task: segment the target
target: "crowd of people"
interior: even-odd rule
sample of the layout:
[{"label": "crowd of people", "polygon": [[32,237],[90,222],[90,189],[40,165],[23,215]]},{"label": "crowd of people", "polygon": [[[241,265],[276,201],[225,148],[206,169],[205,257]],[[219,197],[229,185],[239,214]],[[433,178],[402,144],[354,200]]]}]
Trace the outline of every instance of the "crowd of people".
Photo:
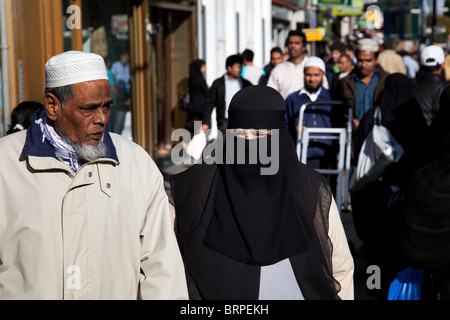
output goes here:
[{"label": "crowd of people", "polygon": [[[386,300],[390,284],[400,270],[411,265],[423,267],[420,261],[411,259],[412,244],[409,240],[411,224],[408,209],[412,200],[421,201],[419,197],[406,196],[410,187],[416,188],[412,182],[420,178],[413,178],[417,171],[445,155],[438,152],[443,130],[438,124],[439,115],[445,107],[442,93],[450,83],[446,80],[445,63],[446,57],[445,52],[440,46],[430,45],[414,52],[394,47],[388,39],[383,46],[377,40],[366,38],[348,46],[337,39],[330,44],[326,54],[320,57],[310,56],[306,50],[306,37],[300,30],[294,30],[289,33],[286,40],[285,52],[278,47],[272,48],[270,63],[262,69],[251,65],[261,75],[258,84],[275,89],[285,101],[285,124],[293,144],[297,143],[298,131],[308,127],[328,128],[333,127],[344,127],[348,118],[347,108],[352,108],[352,168],[356,167],[362,146],[374,126],[374,110],[381,110],[380,124],[386,127],[405,152],[398,162],[389,166],[375,182],[365,185],[363,189],[349,187],[351,210],[358,236],[364,244],[357,248],[351,247],[353,255],[366,255],[369,265],[379,265],[383,273],[381,289],[370,291],[371,295]],[[209,125],[202,129],[207,130],[211,124],[210,110],[216,106],[221,106],[217,118],[222,132],[229,127],[223,125],[229,117],[227,111],[231,106],[232,97],[249,84],[244,79],[246,72],[242,72],[239,77],[231,78],[229,69],[221,80],[237,81],[235,86],[225,85],[225,93],[217,100],[218,94],[206,93],[206,112],[202,120]],[[307,166],[314,169],[336,169],[338,149],[334,141],[316,140],[312,137],[308,147]],[[343,101],[343,107],[313,104],[305,110],[302,124],[298,124],[300,107],[306,103],[316,101]],[[429,278],[450,279],[443,271],[426,270],[424,283],[429,285]],[[336,179],[328,179],[333,195],[336,195]],[[236,61],[236,69],[245,68],[246,58],[241,62]],[[414,251],[414,258],[427,253]],[[422,216],[428,214],[427,209],[423,208]],[[246,49],[244,57],[251,50]],[[434,279],[433,286],[437,286]]]},{"label": "crowd of people", "polygon": [[[335,41],[329,46],[329,55],[318,57],[307,54],[305,33],[293,29],[287,36],[285,50],[275,46],[270,52],[270,62],[262,68],[253,64],[254,52],[248,48],[241,54],[230,55],[225,62],[225,73],[208,85],[205,79],[206,62],[200,59],[191,62],[189,85],[191,99],[186,128],[192,130],[193,121],[202,121],[202,131],[208,131],[214,120],[225,138],[216,155],[223,161],[198,163],[170,178],[171,203],[164,187],[162,174],[147,152],[132,141],[112,132],[109,124],[113,97],[107,65],[100,55],[71,51],[54,56],[45,64],[46,86],[42,103],[28,102],[15,108],[10,131],[0,142],[0,299],[119,299],[342,300],[354,299],[354,255],[366,255],[369,264],[380,266],[382,287],[372,292],[380,299],[387,299],[390,284],[399,272],[410,266],[424,271],[423,299],[445,299],[450,297],[450,255],[444,241],[449,239],[446,210],[449,199],[446,184],[450,165],[448,111],[450,92],[445,75],[445,52],[436,44],[423,48],[417,57],[385,47],[372,39],[360,39],[354,47]],[[364,245],[353,249],[347,238],[336,199],[336,180],[318,173],[315,169],[336,167],[338,149],[334,141],[311,139],[305,164],[300,162],[295,149],[299,130],[351,125],[354,133],[352,137],[352,165],[356,166],[363,143],[374,126],[375,109],[381,112],[380,123],[388,129],[404,150],[402,157],[383,171],[380,178],[358,189],[350,189],[352,212],[356,230]],[[251,159],[251,153],[260,148],[278,156],[278,170],[272,174],[260,174],[269,165],[260,159]],[[342,106],[322,104],[310,106],[299,124],[300,107],[307,102],[327,101],[342,101]],[[244,162],[238,161],[237,145],[243,145],[245,152]],[[30,201],[22,201],[25,193]],[[215,107],[216,119],[211,118]]]}]

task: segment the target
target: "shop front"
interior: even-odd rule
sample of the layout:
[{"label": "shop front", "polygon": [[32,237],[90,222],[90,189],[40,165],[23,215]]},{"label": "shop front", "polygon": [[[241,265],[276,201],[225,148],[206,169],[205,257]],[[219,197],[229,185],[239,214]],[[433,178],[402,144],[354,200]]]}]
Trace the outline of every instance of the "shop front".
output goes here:
[{"label": "shop front", "polygon": [[189,63],[196,53],[194,22],[196,18],[196,1],[106,0],[0,0],[0,5],[4,6],[0,28],[0,35],[2,64],[0,70],[3,76],[7,69],[8,86],[0,79],[0,132],[1,137],[9,126],[9,115],[14,106],[25,100],[41,101],[45,87],[44,64],[53,55],[70,50],[77,50],[97,53],[105,59],[111,83],[114,102],[111,111],[110,130],[123,135],[139,144],[152,155],[159,151],[171,150],[171,131],[183,122],[183,114],[178,114],[177,103],[180,92],[184,89]]}]

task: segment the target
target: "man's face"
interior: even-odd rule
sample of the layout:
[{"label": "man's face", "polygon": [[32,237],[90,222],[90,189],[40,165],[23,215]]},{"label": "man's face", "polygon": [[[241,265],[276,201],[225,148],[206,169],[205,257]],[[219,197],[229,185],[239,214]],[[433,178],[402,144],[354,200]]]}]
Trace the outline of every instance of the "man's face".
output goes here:
[{"label": "man's face", "polygon": [[322,84],[324,73],[322,70],[316,67],[308,67],[304,69],[304,74],[305,88],[310,92],[316,92]]},{"label": "man's face", "polygon": [[110,85],[108,80],[97,80],[73,84],[73,88],[74,98],[68,101],[64,107],[64,109],[58,108],[54,118],[55,128],[58,134],[63,135],[73,142],[85,145],[97,146],[101,141],[110,116],[110,106],[112,102]]},{"label": "man's face", "polygon": [[304,47],[303,38],[299,36],[289,36],[287,45],[289,57],[292,59],[298,58],[304,55]]},{"label": "man's face", "polygon": [[128,63],[130,58],[128,53],[123,53],[121,56],[121,60],[122,64],[124,64]]},{"label": "man's face", "polygon": [[356,66],[359,76],[363,77],[370,76],[373,74],[377,63],[377,59],[375,56],[375,52],[359,51],[358,50],[357,57],[357,61]]},{"label": "man's face", "polygon": [[275,66],[280,63],[283,62],[283,55],[281,53],[277,52],[273,52],[271,55],[270,64],[273,66]]},{"label": "man's face", "polygon": [[351,61],[345,56],[340,56],[337,62],[338,65],[341,72],[350,72],[351,70]]},{"label": "man's face", "polygon": [[227,67],[228,75],[235,79],[237,79],[240,77],[242,70],[242,64],[240,63],[235,63],[231,66],[229,66]]}]

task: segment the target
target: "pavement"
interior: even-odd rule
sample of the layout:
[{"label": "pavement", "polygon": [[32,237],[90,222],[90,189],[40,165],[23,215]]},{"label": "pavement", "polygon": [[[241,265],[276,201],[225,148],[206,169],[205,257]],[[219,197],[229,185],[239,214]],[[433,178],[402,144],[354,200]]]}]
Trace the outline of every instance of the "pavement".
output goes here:
[{"label": "pavement", "polygon": [[[367,270],[368,267],[367,258],[364,252],[359,252],[363,245],[363,241],[358,236],[355,229],[351,209],[351,202],[349,198],[348,207],[340,213],[343,225],[351,251],[353,255],[355,268],[354,273],[354,292],[355,300],[380,300],[377,296],[376,292],[368,289],[366,284],[367,280],[372,273]],[[165,157],[155,157],[155,161],[164,177],[164,185],[170,201],[171,201],[169,178],[171,175],[179,173],[189,168],[191,166],[187,164],[175,164],[171,161],[170,156]]]}]

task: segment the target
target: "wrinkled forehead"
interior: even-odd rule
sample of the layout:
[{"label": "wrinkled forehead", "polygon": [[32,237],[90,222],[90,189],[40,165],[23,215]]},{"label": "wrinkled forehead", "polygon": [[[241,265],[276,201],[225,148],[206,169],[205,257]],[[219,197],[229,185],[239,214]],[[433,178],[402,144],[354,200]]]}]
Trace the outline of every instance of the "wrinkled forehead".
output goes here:
[{"label": "wrinkled forehead", "polygon": [[72,85],[74,95],[74,99],[95,103],[96,102],[103,102],[107,100],[111,100],[111,88],[108,80],[95,80],[89,81],[84,82],[76,83]]}]

